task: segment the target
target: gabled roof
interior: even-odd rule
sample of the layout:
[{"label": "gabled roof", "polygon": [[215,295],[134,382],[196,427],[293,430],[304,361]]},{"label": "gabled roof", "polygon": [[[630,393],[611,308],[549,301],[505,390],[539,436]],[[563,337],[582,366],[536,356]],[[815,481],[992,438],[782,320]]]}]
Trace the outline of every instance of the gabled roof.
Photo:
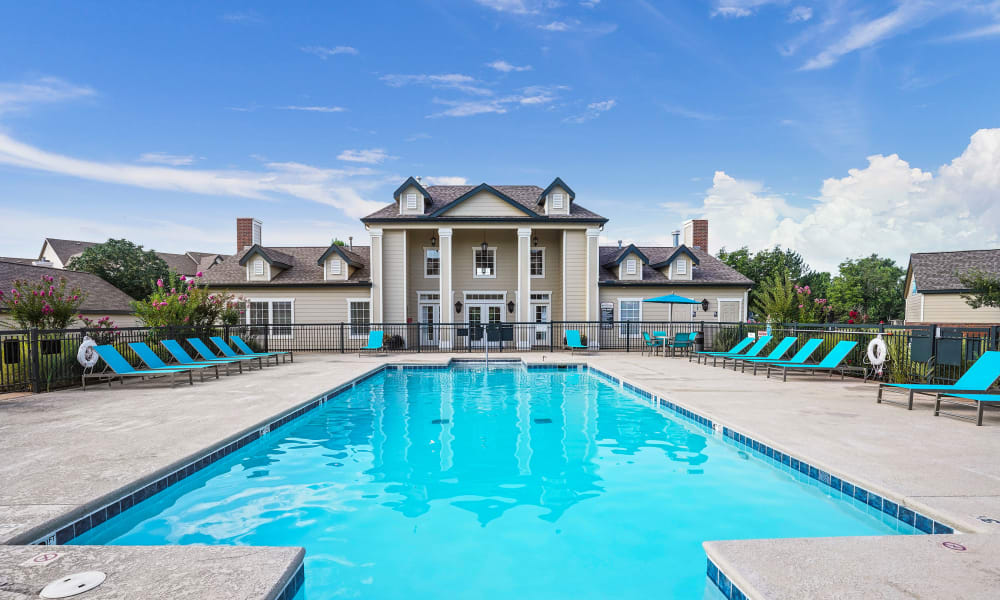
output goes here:
[{"label": "gabled roof", "polygon": [[258,244],[255,244],[248,249],[239,260],[239,266],[245,266],[252,255],[258,254],[267,262],[271,265],[282,269],[286,269],[292,267],[292,260],[290,256],[278,250],[271,248],[266,249]]},{"label": "gabled roof", "polygon": [[537,200],[537,204],[541,204],[553,188],[560,187],[568,193],[570,201],[575,200],[575,192],[567,185],[562,181],[560,177],[556,177],[550,185],[542,191]]},{"label": "gabled roof", "polygon": [[617,266],[622,262],[627,255],[631,254],[635,254],[641,258],[643,264],[649,264],[649,258],[637,247],[633,244],[628,244],[630,245],[622,249],[610,264]]},{"label": "gabled roof", "polygon": [[337,254],[349,265],[353,267],[359,268],[363,266],[363,264],[356,255],[353,255],[338,244],[332,244],[317,260],[317,265],[323,265],[323,264],[331,254]]},{"label": "gabled roof", "polygon": [[98,276],[90,273],[65,270],[48,267],[43,267],[0,259],[0,289],[10,290],[15,280],[38,281],[42,275],[54,277],[57,283],[62,277],[66,279],[68,288],[78,287],[88,295],[79,309],[81,313],[131,314],[133,310],[131,304],[133,298]]},{"label": "gabled roof", "polygon": [[[69,259],[75,255],[82,253],[87,248],[97,245],[95,242],[91,242],[72,240],[66,240],[54,238],[45,238],[43,242],[43,249],[46,242],[63,264],[68,263]],[[40,252],[38,258],[42,259],[42,252]]]},{"label": "gabled roof", "polygon": [[650,265],[655,269],[660,269],[670,265],[679,254],[686,254],[691,260],[694,265],[700,265],[700,260],[696,254],[689,248],[685,245],[681,244],[680,246],[676,247],[670,255],[666,259]]},{"label": "gabled roof", "polygon": [[918,293],[931,292],[965,292],[969,291],[958,278],[958,274],[978,270],[1000,277],[1000,249],[991,249],[987,250],[979,250],[921,253],[910,254],[909,273],[907,277],[915,279]]},{"label": "gabled roof", "polygon": [[262,247],[270,256],[279,254],[290,263],[290,267],[283,269],[268,281],[247,281],[244,258],[252,253],[253,247],[237,255],[229,257],[204,274],[204,281],[214,286],[229,288],[303,287],[371,287],[369,261],[370,247],[356,245],[349,248],[339,248],[350,258],[361,265],[350,273],[349,279],[325,280],[323,262],[319,258],[330,250],[328,246],[306,247]]},{"label": "gabled roof", "polygon": [[[214,258],[207,261],[208,257],[218,257],[223,255],[199,252],[187,252],[183,254],[170,253],[154,251],[156,255],[165,261],[170,269],[181,275],[193,276],[199,271],[205,271],[214,265]],[[95,242],[49,238],[45,238],[43,245],[47,243],[62,263],[66,265],[72,257],[80,254],[88,248],[99,245]],[[38,258],[42,257],[41,251]]]},{"label": "gabled roof", "polygon": [[537,213],[529,209],[499,190],[485,183],[481,183],[460,196],[447,205],[439,208],[428,215],[432,217],[438,216],[462,203],[476,195],[484,191],[490,193],[519,210],[532,217],[539,217]]},{"label": "gabled roof", "polygon": [[698,260],[698,267],[691,271],[691,280],[671,280],[661,271],[653,266],[663,263],[676,252],[679,247],[665,246],[635,246],[638,250],[648,257],[651,263],[642,266],[642,280],[619,280],[615,263],[624,250],[616,246],[601,246],[599,250],[599,286],[640,287],[729,286],[740,287],[750,287],[754,282],[701,248],[687,248]]},{"label": "gabled roof", "polygon": [[425,199],[429,199],[430,195],[417,179],[411,176],[400,186],[396,190],[393,194],[393,199],[398,200],[400,195],[408,188],[412,186],[417,188],[422,194]]}]

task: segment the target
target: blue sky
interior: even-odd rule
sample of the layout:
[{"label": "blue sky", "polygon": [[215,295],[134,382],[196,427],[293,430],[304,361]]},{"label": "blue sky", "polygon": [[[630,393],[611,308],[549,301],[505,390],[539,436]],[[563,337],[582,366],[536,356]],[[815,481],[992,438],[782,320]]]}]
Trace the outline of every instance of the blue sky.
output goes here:
[{"label": "blue sky", "polygon": [[46,236],[96,240],[122,235],[159,250],[232,251],[236,216],[262,218],[265,244],[326,244],[334,236],[368,240],[356,218],[391,200],[391,191],[409,174],[440,182],[547,185],[557,174],[574,187],[579,203],[610,218],[605,239],[663,243],[684,218],[709,217],[711,248],[781,244],[799,249],[816,267],[831,268],[842,258],[876,251],[904,261],[909,251],[987,247],[1000,245],[1000,83],[1000,1],[892,2],[729,0],[671,2],[596,0],[441,0],[437,1],[296,4],[254,3],[15,3],[6,7],[0,34],[0,255],[33,256]]}]

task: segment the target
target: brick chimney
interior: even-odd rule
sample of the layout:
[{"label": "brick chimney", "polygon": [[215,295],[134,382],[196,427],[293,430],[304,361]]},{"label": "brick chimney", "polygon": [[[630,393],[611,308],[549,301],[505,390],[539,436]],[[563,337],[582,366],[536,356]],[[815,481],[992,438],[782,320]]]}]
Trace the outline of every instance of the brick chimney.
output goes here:
[{"label": "brick chimney", "polygon": [[708,220],[704,219],[687,220],[683,226],[683,243],[688,246],[694,247],[698,247],[708,252]]},{"label": "brick chimney", "polygon": [[236,218],[237,240],[236,238],[237,245],[236,252],[238,254],[255,244],[261,244],[261,236],[262,222],[254,218]]}]

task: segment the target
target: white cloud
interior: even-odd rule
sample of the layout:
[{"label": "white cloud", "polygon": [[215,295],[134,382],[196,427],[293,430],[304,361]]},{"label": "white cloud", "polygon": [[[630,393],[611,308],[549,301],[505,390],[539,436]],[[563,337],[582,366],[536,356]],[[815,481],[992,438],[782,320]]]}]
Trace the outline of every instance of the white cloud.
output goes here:
[{"label": "white cloud", "polygon": [[581,0],[580,5],[586,8],[594,8],[600,4],[601,0]]},{"label": "white cloud", "polygon": [[381,207],[383,203],[365,200],[361,194],[370,192],[385,182],[382,176],[369,168],[326,169],[298,163],[269,162],[263,171],[181,169],[162,166],[139,166],[122,163],[92,161],[45,151],[18,141],[0,132],[0,164],[91,180],[141,188],[183,192],[217,196],[231,196],[264,200],[275,200],[282,196],[289,196],[335,207],[352,217],[361,217]]},{"label": "white cloud", "polygon": [[172,166],[181,166],[193,164],[194,160],[194,156],[190,155],[175,155],[159,152],[143,153],[138,160],[142,162],[160,164]]},{"label": "white cloud", "polygon": [[897,155],[870,155],[866,168],[850,169],[845,177],[825,179],[812,205],[796,207],[758,182],[737,179],[719,170],[701,205],[685,211],[670,207],[680,217],[700,216],[710,219],[712,251],[723,245],[732,249],[746,244],[755,250],[778,244],[799,251],[813,267],[831,271],[844,259],[877,253],[905,264],[910,252],[985,248],[1000,246],[1000,203],[996,200],[1000,184],[1000,129],[983,129],[976,132],[962,154],[933,173],[913,167]]},{"label": "white cloud", "polygon": [[528,71],[532,70],[532,65],[516,66],[504,60],[496,60],[490,63],[487,63],[487,66],[503,73]]},{"label": "white cloud", "polygon": [[424,177],[421,180],[424,185],[466,185],[468,180],[464,177],[454,176],[430,176]]},{"label": "white cloud", "polygon": [[568,117],[564,120],[565,122],[579,124],[597,118],[602,114],[610,110],[616,106],[616,101],[612,99],[594,102],[587,105],[587,110],[579,115]]},{"label": "white cloud", "polygon": [[476,79],[467,75],[455,73],[448,74],[414,74],[410,75],[396,74],[383,75],[380,80],[392,87],[400,87],[408,85],[425,85],[439,89],[455,89],[469,94],[486,96],[493,94],[492,90],[474,84],[478,83]]},{"label": "white cloud", "polygon": [[490,113],[503,114],[514,108],[521,106],[538,106],[548,104],[557,99],[559,91],[569,89],[564,86],[529,86],[516,93],[502,97],[472,100],[454,100],[435,98],[435,103],[451,107],[443,111],[429,115],[430,118],[439,117],[464,117]]},{"label": "white cloud", "polygon": [[304,52],[315,55],[325,60],[332,56],[344,54],[347,55],[355,55],[359,54],[358,50],[350,46],[336,46],[332,47],[320,46],[307,46],[299,48]]},{"label": "white cloud", "polygon": [[558,0],[474,0],[479,4],[497,11],[501,12],[521,15],[536,14],[546,9],[558,7],[559,3]]},{"label": "white cloud", "polygon": [[348,109],[338,106],[304,106],[291,105],[287,106],[277,107],[281,110],[304,111],[309,112],[332,113],[344,112]]},{"label": "white cloud", "polygon": [[985,37],[1000,36],[1000,23],[989,25],[953,35],[942,38],[937,41],[946,42],[960,41],[984,38]]},{"label": "white cloud", "polygon": [[713,121],[722,119],[719,116],[709,113],[691,109],[676,105],[664,104],[661,107],[667,112],[685,118],[706,121]]},{"label": "white cloud", "polygon": [[370,164],[379,164],[390,158],[396,158],[388,155],[383,149],[367,149],[363,150],[344,150],[337,156],[338,160]]},{"label": "white cloud", "polygon": [[571,23],[563,21],[553,21],[544,25],[539,25],[538,27],[543,30],[555,32],[565,32],[570,30],[575,25],[579,23],[575,21]]},{"label": "white cloud", "polygon": [[787,18],[788,22],[792,23],[808,21],[812,18],[813,14],[812,8],[805,6],[795,6],[789,13]]},{"label": "white cloud", "polygon": [[0,114],[22,110],[31,105],[46,103],[53,103],[97,95],[91,87],[75,85],[54,77],[42,77],[30,81],[17,83],[0,83]]},{"label": "white cloud", "polygon": [[405,142],[413,142],[426,139],[431,139],[432,136],[429,134],[421,132],[422,133],[416,133],[404,139]]}]

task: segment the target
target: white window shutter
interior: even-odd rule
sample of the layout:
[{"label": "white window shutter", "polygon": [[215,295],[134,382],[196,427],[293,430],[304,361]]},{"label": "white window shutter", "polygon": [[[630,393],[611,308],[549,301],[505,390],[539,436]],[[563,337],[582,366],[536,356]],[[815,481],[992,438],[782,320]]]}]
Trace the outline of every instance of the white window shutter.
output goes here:
[{"label": "white window shutter", "polygon": [[330,263],[330,273],[333,275],[340,275],[342,271],[341,270],[341,261],[338,259],[332,259]]},{"label": "white window shutter", "polygon": [[414,193],[408,193],[406,196],[406,205],[407,209],[411,210],[415,210],[417,207],[417,195]]},{"label": "white window shutter", "polygon": [[554,193],[552,196],[553,209],[563,209],[563,193]]},{"label": "white window shutter", "polygon": [[263,259],[257,258],[254,262],[254,275],[263,275],[264,271],[264,263]]},{"label": "white window shutter", "polygon": [[626,270],[627,274],[635,274],[636,272],[637,261],[634,259],[628,259],[626,262]]}]

